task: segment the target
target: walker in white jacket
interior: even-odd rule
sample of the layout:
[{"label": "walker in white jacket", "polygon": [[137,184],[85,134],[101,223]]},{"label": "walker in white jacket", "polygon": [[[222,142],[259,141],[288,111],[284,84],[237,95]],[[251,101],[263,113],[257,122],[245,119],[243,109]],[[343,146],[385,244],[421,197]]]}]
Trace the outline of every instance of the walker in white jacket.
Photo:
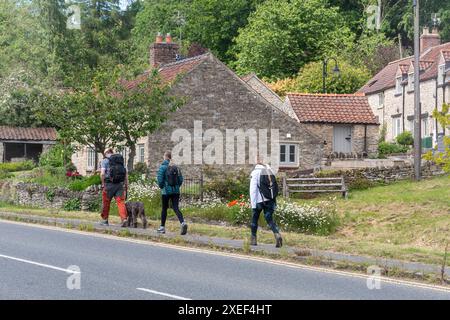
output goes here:
[{"label": "walker in white jacket", "polygon": [[276,247],[282,247],[282,238],[274,221],[272,216],[276,206],[274,200],[265,198],[261,192],[259,187],[261,175],[264,169],[269,172],[273,172],[268,165],[257,164],[251,174],[250,187],[250,197],[252,212],[252,218],[251,229],[252,233],[251,238],[251,245],[257,246],[257,239],[256,235],[258,227],[258,222],[261,211],[264,211],[264,215],[268,225],[274,233],[275,238],[276,242]]}]

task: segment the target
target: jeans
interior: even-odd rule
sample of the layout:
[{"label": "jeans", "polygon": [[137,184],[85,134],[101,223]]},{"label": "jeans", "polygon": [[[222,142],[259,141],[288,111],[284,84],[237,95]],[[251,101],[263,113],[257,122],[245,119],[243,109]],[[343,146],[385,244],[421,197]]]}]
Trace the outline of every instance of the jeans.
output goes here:
[{"label": "jeans", "polygon": [[271,230],[275,233],[279,233],[279,232],[278,228],[273,220],[273,214],[275,210],[276,206],[276,204],[274,200],[269,200],[269,201],[258,203],[256,208],[252,209],[253,216],[252,214],[251,232],[253,236],[256,236],[258,227],[258,222],[260,215],[261,212],[264,211],[264,216],[267,223]]},{"label": "jeans", "polygon": [[167,217],[167,211],[169,207],[169,201],[171,201],[173,210],[177,216],[180,223],[183,223],[184,221],[183,215],[179,209],[179,202],[180,194],[171,194],[169,195],[162,195],[162,205],[161,222],[161,226],[165,226],[166,221]]}]

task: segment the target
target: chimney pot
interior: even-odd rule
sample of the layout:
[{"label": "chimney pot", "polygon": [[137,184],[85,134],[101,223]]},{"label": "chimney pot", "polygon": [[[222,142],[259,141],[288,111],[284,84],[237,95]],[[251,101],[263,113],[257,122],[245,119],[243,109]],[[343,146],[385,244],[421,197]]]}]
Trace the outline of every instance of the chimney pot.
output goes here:
[{"label": "chimney pot", "polygon": [[172,37],[170,33],[167,33],[166,38],[166,43],[172,43]]},{"label": "chimney pot", "polygon": [[163,38],[161,33],[159,31],[156,37],[156,41],[154,42],[158,43],[162,43],[163,42]]}]

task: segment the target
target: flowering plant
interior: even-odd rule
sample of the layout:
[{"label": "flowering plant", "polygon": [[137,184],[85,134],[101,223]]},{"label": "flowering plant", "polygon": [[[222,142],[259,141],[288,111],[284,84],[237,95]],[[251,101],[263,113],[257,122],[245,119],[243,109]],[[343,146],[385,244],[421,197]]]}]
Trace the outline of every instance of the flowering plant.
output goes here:
[{"label": "flowering plant", "polygon": [[160,189],[158,185],[154,182],[152,183],[144,183],[144,181],[140,181],[138,182],[134,182],[129,184],[128,189],[128,200],[133,201],[142,201],[146,199],[152,199],[160,194]]},{"label": "flowering plant", "polygon": [[236,224],[247,224],[250,222],[251,216],[251,212],[250,199],[246,198],[244,195],[240,195],[240,197],[239,198],[232,201],[227,204],[227,207],[232,209],[233,211],[233,222]]},{"label": "flowering plant", "polygon": [[278,201],[275,213],[275,217],[280,226],[284,229],[312,234],[330,234],[337,225],[337,210],[333,199],[321,201],[313,204],[309,203],[298,203],[282,199]]}]

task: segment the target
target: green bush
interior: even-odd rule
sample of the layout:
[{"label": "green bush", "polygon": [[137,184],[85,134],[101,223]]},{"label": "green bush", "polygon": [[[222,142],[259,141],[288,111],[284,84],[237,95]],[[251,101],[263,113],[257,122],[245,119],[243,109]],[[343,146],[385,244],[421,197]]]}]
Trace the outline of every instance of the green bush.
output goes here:
[{"label": "green bush", "polygon": [[216,175],[206,183],[205,188],[205,192],[216,194],[220,198],[230,201],[238,198],[242,195],[248,197],[249,193],[249,186],[250,178],[249,173],[242,169],[235,173],[223,173]]},{"label": "green bush", "polygon": [[348,186],[349,190],[366,190],[376,185],[371,181],[366,178],[360,177],[359,177],[354,180],[350,182]]},{"label": "green bush", "polygon": [[64,203],[63,208],[66,211],[80,211],[81,209],[81,202],[79,198],[73,198],[68,200]]},{"label": "green bush", "polygon": [[72,182],[68,184],[68,188],[73,191],[83,191],[87,189],[89,187],[93,185],[100,185],[101,183],[101,179],[100,175],[92,175],[94,176],[78,178]]},{"label": "green bush", "polygon": [[7,179],[13,177],[13,174],[4,170],[0,170],[0,180],[5,179]]},{"label": "green bush", "polygon": [[406,146],[412,146],[414,143],[414,139],[411,132],[407,131],[405,131],[396,137],[396,140],[399,145]]},{"label": "green bush", "polygon": [[39,166],[43,167],[47,166],[54,167],[63,167],[71,164],[71,156],[74,150],[71,146],[66,146],[62,144],[58,143],[45,152],[40,155],[39,162]]},{"label": "green bush", "polygon": [[0,171],[9,172],[26,171],[31,170],[36,167],[32,160],[28,160],[26,161],[20,162],[0,163]]},{"label": "green bush", "polygon": [[408,151],[408,147],[394,143],[381,142],[378,146],[378,151],[381,156],[386,155],[400,153],[404,153]]}]

